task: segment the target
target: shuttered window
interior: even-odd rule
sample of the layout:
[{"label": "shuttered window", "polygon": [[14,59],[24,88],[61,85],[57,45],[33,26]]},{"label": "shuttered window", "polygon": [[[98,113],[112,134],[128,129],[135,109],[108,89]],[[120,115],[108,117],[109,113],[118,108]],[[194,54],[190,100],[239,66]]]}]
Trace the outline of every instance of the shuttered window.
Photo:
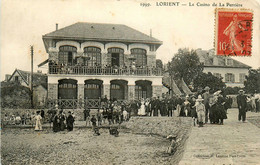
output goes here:
[{"label": "shuttered window", "polygon": [[225,81],[228,82],[233,82],[231,83],[235,82],[235,75],[231,73],[227,73],[225,76]]}]

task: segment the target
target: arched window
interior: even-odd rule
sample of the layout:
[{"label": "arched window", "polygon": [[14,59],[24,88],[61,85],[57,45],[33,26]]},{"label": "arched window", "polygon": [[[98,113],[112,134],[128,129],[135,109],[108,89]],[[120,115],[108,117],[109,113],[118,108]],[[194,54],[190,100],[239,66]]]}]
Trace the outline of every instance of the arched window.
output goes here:
[{"label": "arched window", "polygon": [[114,48],[108,48],[107,63],[111,65],[112,66],[123,66],[124,64],[124,50],[120,48],[112,47]]},{"label": "arched window", "polygon": [[135,99],[139,99],[138,100],[142,98],[146,98],[144,99],[152,97],[152,85],[151,87],[152,82],[151,81],[143,80],[138,80],[140,81],[136,81],[135,90]]},{"label": "arched window", "polygon": [[134,56],[136,62],[136,66],[146,66],[147,64],[147,58],[146,51],[145,49],[135,48],[133,49],[131,49],[131,55]]},{"label": "arched window", "polygon": [[73,60],[75,56],[75,55],[77,52],[77,48],[72,46],[61,46],[59,49],[59,64],[73,65],[74,64],[74,60]]},{"label": "arched window", "polygon": [[59,80],[58,87],[58,98],[63,99],[77,99],[77,80],[69,79],[61,79],[63,80]]},{"label": "arched window", "polygon": [[147,93],[146,88],[141,87],[143,86],[136,85],[135,88],[135,99],[139,100],[139,99],[143,98],[147,98]]},{"label": "arched window", "polygon": [[101,65],[101,49],[96,47],[86,47],[85,49],[84,47],[84,52],[85,56],[89,57],[89,59],[87,60],[85,60],[85,64],[88,66],[97,66]]}]

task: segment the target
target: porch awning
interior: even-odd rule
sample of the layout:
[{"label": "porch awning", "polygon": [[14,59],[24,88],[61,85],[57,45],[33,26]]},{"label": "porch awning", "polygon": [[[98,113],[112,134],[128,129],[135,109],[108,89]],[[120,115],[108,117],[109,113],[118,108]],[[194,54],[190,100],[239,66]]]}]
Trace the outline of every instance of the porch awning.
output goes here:
[{"label": "porch awning", "polygon": [[38,67],[40,67],[44,65],[49,62],[49,59],[46,59],[46,60],[39,64]]}]

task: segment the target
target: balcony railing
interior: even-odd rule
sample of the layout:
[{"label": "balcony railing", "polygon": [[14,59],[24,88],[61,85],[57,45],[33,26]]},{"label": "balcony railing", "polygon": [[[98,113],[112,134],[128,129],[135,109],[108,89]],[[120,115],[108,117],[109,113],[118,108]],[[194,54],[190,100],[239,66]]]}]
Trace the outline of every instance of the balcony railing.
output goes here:
[{"label": "balcony railing", "polygon": [[127,75],[150,76],[161,76],[162,74],[162,72],[160,68],[147,68],[149,67],[143,68],[111,68],[113,67],[105,68],[96,67],[80,66],[58,66],[54,65],[56,66],[49,66],[49,74],[67,74],[86,75]]}]

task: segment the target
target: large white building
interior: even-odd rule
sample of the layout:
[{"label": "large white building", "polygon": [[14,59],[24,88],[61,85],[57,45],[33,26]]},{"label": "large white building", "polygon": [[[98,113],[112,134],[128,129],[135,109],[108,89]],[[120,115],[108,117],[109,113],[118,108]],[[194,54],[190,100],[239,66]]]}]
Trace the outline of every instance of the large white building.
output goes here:
[{"label": "large white building", "polygon": [[50,57],[40,65],[48,63],[48,99],[53,100],[76,100],[88,98],[88,100],[95,99],[106,96],[108,98],[120,100],[128,100],[153,97],[161,96],[162,88],[162,74],[160,69],[156,67],[156,51],[162,44],[162,42],[150,36],[124,25],[116,24],[85,23],[79,22],[61,29],[54,31],[43,36],[43,40],[46,50]]},{"label": "large white building", "polygon": [[199,57],[200,61],[200,62],[204,64],[204,70],[202,70],[206,73],[210,72],[214,75],[218,77],[222,77],[227,87],[244,87],[245,76],[248,75],[248,71],[251,67],[238,61],[231,58],[232,57],[225,56],[221,56],[215,55],[214,49],[208,50],[197,49],[196,52]]}]

